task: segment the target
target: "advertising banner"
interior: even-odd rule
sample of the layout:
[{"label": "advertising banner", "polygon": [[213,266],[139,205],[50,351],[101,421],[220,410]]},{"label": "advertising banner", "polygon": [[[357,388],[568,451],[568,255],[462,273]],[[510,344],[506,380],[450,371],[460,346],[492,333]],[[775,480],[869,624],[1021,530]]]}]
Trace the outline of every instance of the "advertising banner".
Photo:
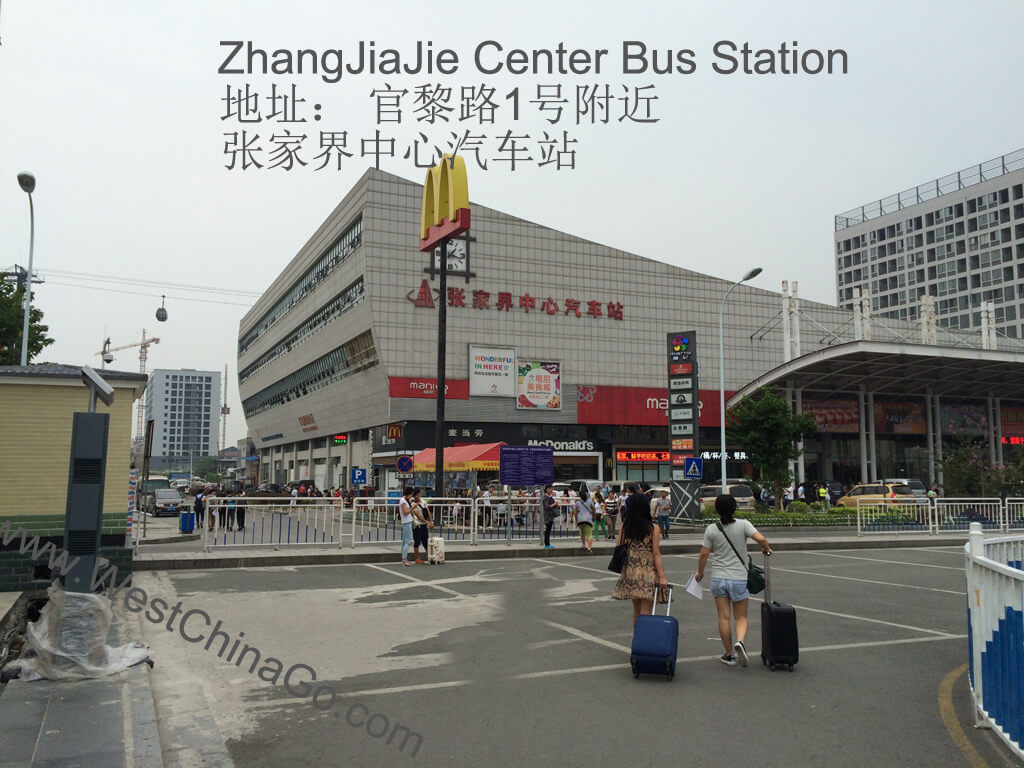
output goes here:
[{"label": "advertising banner", "polygon": [[[668,422],[667,410],[676,404],[670,402],[671,396],[679,394],[662,388],[594,385],[576,385],[577,424],[606,424],[648,426],[666,426]],[[698,390],[699,427],[720,427],[719,390]],[[726,398],[730,397],[735,392],[726,390]],[[687,402],[692,401],[692,396],[687,394]]]},{"label": "advertising banner", "polygon": [[983,406],[979,405],[951,404],[941,403],[941,427],[943,435],[978,435],[983,434],[987,428],[987,419],[985,418]]},{"label": "advertising banner", "polygon": [[1024,407],[1010,406],[1001,406],[1000,411],[1000,419],[1001,431],[1004,436],[1024,436]]},{"label": "advertising banner", "polygon": [[925,406],[923,402],[880,402],[876,400],[874,406],[875,431],[880,434],[904,434],[927,435],[927,425],[925,413]]},{"label": "advertising banner", "polygon": [[803,399],[802,404],[803,411],[813,416],[820,432],[839,433],[859,433],[859,416],[857,400],[823,400]]},{"label": "advertising banner", "polygon": [[519,361],[517,367],[517,409],[534,409],[561,410],[560,362],[537,362]]},{"label": "advertising banner", "polygon": [[[389,396],[401,398],[419,398],[434,399],[436,395],[436,378],[410,377],[389,377]],[[445,400],[459,399],[464,400],[469,398],[469,380],[446,379],[446,387]]]},{"label": "advertising banner", "polygon": [[471,345],[469,357],[469,395],[477,396],[515,397],[517,380],[516,359],[516,349],[480,347]]}]

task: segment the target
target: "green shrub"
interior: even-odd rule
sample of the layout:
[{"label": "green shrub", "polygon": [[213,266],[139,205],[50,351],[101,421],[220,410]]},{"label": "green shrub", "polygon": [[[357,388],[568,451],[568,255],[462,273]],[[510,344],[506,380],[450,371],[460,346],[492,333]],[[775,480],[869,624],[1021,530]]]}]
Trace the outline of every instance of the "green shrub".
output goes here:
[{"label": "green shrub", "polygon": [[806,502],[795,500],[788,504],[787,513],[800,514],[807,514],[809,510],[809,506]]}]

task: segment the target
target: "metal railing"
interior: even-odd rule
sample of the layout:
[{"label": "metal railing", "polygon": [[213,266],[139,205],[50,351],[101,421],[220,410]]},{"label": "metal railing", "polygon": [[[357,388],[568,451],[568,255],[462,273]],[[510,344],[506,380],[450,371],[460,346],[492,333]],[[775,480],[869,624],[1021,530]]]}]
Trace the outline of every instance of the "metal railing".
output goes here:
[{"label": "metal railing", "polygon": [[943,532],[967,531],[972,524],[977,523],[985,530],[1006,532],[1024,528],[1024,498],[957,498],[919,499],[914,500],[898,499],[879,501],[858,500],[857,515],[857,525],[858,535],[910,532],[921,532],[934,535]]},{"label": "metal railing", "polygon": [[991,728],[1019,758],[1024,759],[1024,573],[1021,569],[1024,558],[1024,536],[1018,536],[985,540],[983,523],[971,523],[968,542],[965,546],[967,592],[969,676],[976,726]]},{"label": "metal railing", "polygon": [[[345,510],[340,498],[324,497],[303,498],[280,497],[208,497],[205,501],[201,530],[204,550],[227,547],[271,547],[277,550],[283,545],[341,546],[341,534]],[[201,526],[197,518],[196,525]]]}]

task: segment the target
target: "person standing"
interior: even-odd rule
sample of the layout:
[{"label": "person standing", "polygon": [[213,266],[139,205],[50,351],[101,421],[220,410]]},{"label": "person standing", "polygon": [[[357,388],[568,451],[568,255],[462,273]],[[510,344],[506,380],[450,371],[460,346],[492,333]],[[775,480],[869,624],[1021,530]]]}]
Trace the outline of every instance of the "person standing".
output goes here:
[{"label": "person standing", "polygon": [[236,530],[244,530],[245,526],[245,520],[247,508],[247,501],[245,492],[243,490],[236,501],[235,511],[236,519]]},{"label": "person standing", "polygon": [[822,504],[823,508],[826,509],[829,507],[829,496],[826,484],[823,483],[819,485],[817,493],[818,493],[819,500]]},{"label": "person standing", "polygon": [[581,488],[579,492],[579,497],[575,504],[573,515],[574,520],[579,528],[582,544],[588,554],[592,554],[593,521],[594,513],[593,501],[588,498],[588,493],[586,488]]},{"label": "person standing", "polygon": [[608,530],[606,520],[606,504],[600,490],[594,492],[593,500],[594,522],[594,538],[600,537],[600,531],[604,529],[604,537],[608,539]]},{"label": "person standing", "polygon": [[403,495],[399,502],[399,511],[400,521],[402,528],[401,538],[402,548],[402,566],[410,566],[414,565],[408,559],[408,553],[413,541],[413,522],[415,519],[412,509],[412,503],[413,487],[406,486],[403,490]]},{"label": "person standing", "polygon": [[663,490],[659,493],[659,498],[654,501],[658,524],[662,538],[669,539],[669,532],[671,508],[671,500],[668,496],[668,492]]},{"label": "person standing", "polygon": [[609,531],[607,538],[610,541],[616,537],[616,526],[619,510],[619,498],[616,492],[612,489],[606,502],[605,507]]},{"label": "person standing", "polygon": [[413,548],[416,564],[424,564],[423,560],[419,554],[419,548],[421,544],[426,555],[428,551],[428,530],[433,527],[432,516],[429,509],[422,500],[420,490],[417,486],[413,492],[410,502],[411,511],[418,519],[414,522],[413,535]]},{"label": "person standing", "polygon": [[797,494],[798,496],[798,500],[802,502],[806,500],[805,498],[806,494],[805,487],[803,483],[801,483],[798,488]]},{"label": "person standing", "polygon": [[645,494],[634,494],[622,516],[622,522],[617,541],[617,546],[628,546],[627,560],[611,596],[619,600],[633,600],[633,626],[641,613],[650,613],[653,608],[655,587],[659,587],[658,598],[659,603],[668,602],[668,585],[660,553],[660,533],[650,515],[649,500]]},{"label": "person standing", "polygon": [[[725,650],[719,661],[725,664],[746,667],[749,661],[744,642],[747,634],[749,594],[747,586],[747,563],[741,556],[746,550],[747,539],[751,538],[760,544],[764,553],[770,555],[771,549],[765,537],[755,529],[749,520],[737,520],[734,515],[737,507],[736,498],[724,493],[716,498],[715,507],[721,521],[708,526],[704,535],[695,578],[699,583],[703,579],[708,558],[713,555],[711,570],[710,593],[715,598],[720,638]],[[735,617],[736,642],[732,642],[730,620]]]},{"label": "person standing", "polygon": [[783,501],[783,509],[786,510],[793,501],[793,486],[788,486],[785,491]]},{"label": "person standing", "polygon": [[202,528],[204,519],[204,489],[200,488],[195,494],[193,504],[193,508],[196,518],[196,525],[198,528]]},{"label": "person standing", "polygon": [[553,523],[557,515],[558,504],[554,494],[554,490],[552,485],[546,485],[543,492],[542,501],[544,529],[544,549],[550,549],[554,548],[550,541],[550,537]]}]

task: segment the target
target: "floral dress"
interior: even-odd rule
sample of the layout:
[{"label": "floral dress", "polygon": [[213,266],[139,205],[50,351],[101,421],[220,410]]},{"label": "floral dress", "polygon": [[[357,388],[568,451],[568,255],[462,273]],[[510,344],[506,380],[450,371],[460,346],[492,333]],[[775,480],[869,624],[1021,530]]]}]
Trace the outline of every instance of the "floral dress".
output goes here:
[{"label": "floral dress", "polygon": [[[640,599],[653,600],[657,579],[653,551],[652,536],[648,535],[641,542],[627,540],[629,547],[627,561],[611,596],[616,599]],[[667,603],[668,596],[666,590],[658,590],[658,603]]]}]

